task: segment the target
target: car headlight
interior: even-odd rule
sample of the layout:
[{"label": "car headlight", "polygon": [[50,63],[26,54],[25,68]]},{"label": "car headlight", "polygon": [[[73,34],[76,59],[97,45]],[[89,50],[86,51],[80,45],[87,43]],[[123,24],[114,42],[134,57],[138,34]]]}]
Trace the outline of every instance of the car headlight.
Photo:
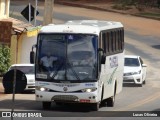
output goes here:
[{"label": "car headlight", "polygon": [[36,86],[36,90],[41,91],[45,91],[43,92],[47,91],[46,92],[50,90],[50,89],[40,86]]},{"label": "car headlight", "polygon": [[87,89],[83,89],[80,91],[85,92],[93,92],[97,90],[97,88],[85,88]]}]

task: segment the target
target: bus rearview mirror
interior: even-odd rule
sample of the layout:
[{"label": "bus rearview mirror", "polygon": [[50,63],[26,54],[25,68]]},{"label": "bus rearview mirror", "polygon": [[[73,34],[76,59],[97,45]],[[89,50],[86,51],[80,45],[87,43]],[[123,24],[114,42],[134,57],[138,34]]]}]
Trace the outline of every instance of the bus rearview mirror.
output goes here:
[{"label": "bus rearview mirror", "polygon": [[104,50],[102,48],[98,48],[98,52],[103,52],[104,54]]},{"label": "bus rearview mirror", "polygon": [[104,50],[102,48],[98,48],[98,51],[101,56],[101,64],[105,64],[106,58],[106,56],[104,54]]},{"label": "bus rearview mirror", "polygon": [[101,58],[101,64],[105,64],[106,58],[106,56],[102,55]]},{"label": "bus rearview mirror", "polygon": [[34,64],[34,61],[35,55],[34,51],[31,51],[30,54],[30,63],[33,64]]}]

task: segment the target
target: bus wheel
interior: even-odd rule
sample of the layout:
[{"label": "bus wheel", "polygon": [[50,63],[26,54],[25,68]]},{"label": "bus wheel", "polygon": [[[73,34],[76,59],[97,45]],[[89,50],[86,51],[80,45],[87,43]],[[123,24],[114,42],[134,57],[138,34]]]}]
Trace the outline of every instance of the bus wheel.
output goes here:
[{"label": "bus wheel", "polygon": [[92,107],[93,109],[93,111],[98,111],[99,109],[100,103],[99,102],[97,103],[93,103]]},{"label": "bus wheel", "polygon": [[43,108],[44,109],[50,109],[51,105],[51,102],[42,102]]},{"label": "bus wheel", "polygon": [[101,102],[101,106],[106,106],[107,104],[106,105],[106,100],[103,100],[103,97],[104,89],[102,89]]},{"label": "bus wheel", "polygon": [[5,89],[4,92],[6,94],[11,94],[13,92],[11,90]]},{"label": "bus wheel", "polygon": [[106,100],[107,102],[107,106],[109,107],[113,107],[115,102],[115,93],[114,96],[111,97]]},{"label": "bus wheel", "polygon": [[106,99],[105,101],[104,99],[101,103],[101,106],[106,107],[107,105]]},{"label": "bus wheel", "polygon": [[107,106],[109,107],[113,107],[114,105],[115,99],[115,95],[107,99]]}]

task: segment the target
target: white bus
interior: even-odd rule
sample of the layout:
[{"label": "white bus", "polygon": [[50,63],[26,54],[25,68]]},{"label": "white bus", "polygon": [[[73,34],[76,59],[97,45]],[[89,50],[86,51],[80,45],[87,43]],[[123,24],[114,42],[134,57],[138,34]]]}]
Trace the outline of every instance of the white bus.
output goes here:
[{"label": "white bus", "polygon": [[[37,40],[35,62],[35,66],[36,88],[35,93],[37,101],[41,101],[44,109],[47,109],[51,107],[51,103],[54,102],[57,104],[66,103],[86,103],[92,105],[93,110],[97,111],[100,104],[105,104],[108,106],[114,106],[115,96],[118,93],[122,90],[123,75],[124,61],[124,30],[123,25],[119,22],[109,21],[87,20],[80,20],[78,21],[69,21],[63,24],[55,25],[50,25],[42,27],[38,35]],[[45,69],[43,64],[41,64],[41,58],[45,56],[48,53],[54,57],[53,63],[49,69]],[[34,53],[32,49],[31,56],[31,62],[34,62]],[[86,56],[90,58],[89,63],[85,62],[87,60]]]}]

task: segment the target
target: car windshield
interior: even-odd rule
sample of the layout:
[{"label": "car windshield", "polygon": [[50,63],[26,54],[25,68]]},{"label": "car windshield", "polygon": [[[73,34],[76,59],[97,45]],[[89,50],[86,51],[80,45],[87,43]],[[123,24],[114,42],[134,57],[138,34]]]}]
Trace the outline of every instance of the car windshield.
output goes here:
[{"label": "car windshield", "polygon": [[12,66],[10,69],[10,70],[15,69],[19,70],[26,74],[34,74],[34,66]]},{"label": "car windshield", "polygon": [[[40,34],[38,38],[39,42],[38,43],[38,49],[37,54],[38,52],[36,64],[37,65],[36,70],[36,77],[38,77],[41,79],[45,79],[54,81],[55,80],[65,80],[69,81],[76,80],[96,80],[97,68],[97,40],[97,36],[95,35],[81,34]],[[43,76],[47,76],[46,78]]]},{"label": "car windshield", "polygon": [[139,58],[125,58],[125,64],[123,65],[128,66],[135,67],[140,66],[138,59]]}]

